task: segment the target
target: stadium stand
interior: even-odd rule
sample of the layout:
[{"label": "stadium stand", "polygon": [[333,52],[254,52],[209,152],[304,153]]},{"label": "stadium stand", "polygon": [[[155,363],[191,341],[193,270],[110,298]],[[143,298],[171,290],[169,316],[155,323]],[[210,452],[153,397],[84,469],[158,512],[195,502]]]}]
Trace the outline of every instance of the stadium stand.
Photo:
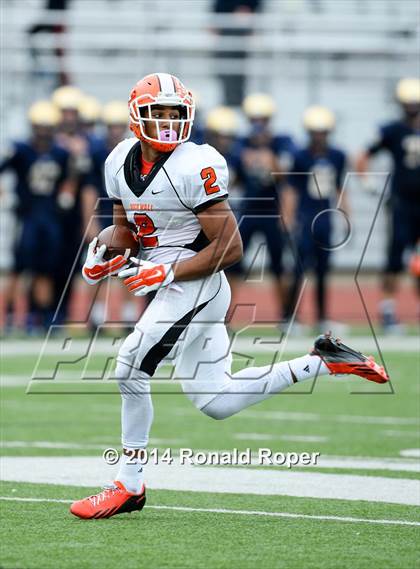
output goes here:
[{"label": "stadium stand", "polygon": [[[302,138],[301,113],[306,106],[317,103],[332,108],[337,116],[336,140],[352,155],[374,135],[376,125],[394,114],[393,89],[398,78],[407,74],[416,62],[419,34],[416,2],[408,0],[380,3],[374,0],[348,0],[339,3],[329,0],[264,0],[260,13],[237,22],[229,14],[212,14],[212,0],[179,0],[176,5],[170,0],[145,0],[141,2],[126,0],[72,0],[65,12],[42,11],[42,0],[10,0],[3,7],[3,56],[0,63],[0,73],[10,79],[4,83],[0,107],[0,117],[3,125],[2,146],[9,139],[20,135],[25,131],[24,111],[34,99],[49,94],[54,87],[61,63],[53,48],[62,47],[65,54],[63,61],[71,81],[102,101],[124,98],[133,81],[153,69],[172,72],[181,77],[199,93],[203,110],[207,111],[221,102],[222,93],[218,75],[244,73],[247,78],[247,91],[265,90],[273,95],[279,107],[276,127]],[[353,237],[344,252],[337,251],[333,263],[339,268],[352,270],[358,264],[379,199],[366,195],[351,175],[345,188],[351,191]],[[382,265],[385,224],[379,218],[363,263],[364,268],[377,269]],[[29,40],[28,29],[39,21],[65,25],[66,34],[38,33]],[[252,36],[216,35],[214,31],[241,25],[253,28]],[[241,61],[216,56],[239,47],[250,55]],[[383,186],[383,176],[378,176],[378,190]],[[379,162],[378,171],[387,165]],[[6,251],[2,261],[7,264]]]}]

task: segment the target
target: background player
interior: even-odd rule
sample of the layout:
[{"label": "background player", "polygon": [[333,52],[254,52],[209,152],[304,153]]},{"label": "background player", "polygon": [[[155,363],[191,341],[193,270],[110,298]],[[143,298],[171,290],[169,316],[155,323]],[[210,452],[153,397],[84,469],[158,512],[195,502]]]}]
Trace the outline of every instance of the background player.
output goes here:
[{"label": "background player", "polygon": [[347,155],[340,149],[332,146],[328,140],[335,125],[335,117],[328,108],[313,105],[304,112],[303,123],[308,135],[308,145],[295,154],[289,179],[290,185],[294,192],[296,201],[294,209],[294,244],[297,250],[297,257],[294,270],[294,276],[285,313],[286,324],[292,318],[305,272],[312,269],[316,274],[316,315],[319,331],[327,330],[331,327],[327,322],[327,274],[328,276],[333,222],[331,209],[336,207],[338,199],[342,210],[344,206],[341,191]]},{"label": "background player", "polygon": [[87,176],[92,167],[91,154],[94,142],[83,127],[80,110],[83,106],[84,96],[81,90],[73,86],[66,86],[56,89],[53,93],[51,99],[54,104],[60,111],[61,117],[56,138],[58,144],[67,150],[70,155],[68,174],[64,188],[60,195],[60,203],[61,207],[60,220],[62,231],[66,238],[63,242],[60,254],[61,261],[55,277],[55,303],[58,308],[54,324],[59,325],[63,323],[67,317],[69,302],[72,295],[75,281],[73,267],[82,243],[83,233],[83,221],[81,201],[81,188],[83,179]]},{"label": "background player", "polygon": [[88,95],[83,95],[79,103],[78,108],[80,119],[80,127],[85,136],[93,140],[100,139],[98,131],[102,116],[102,107],[99,101],[95,97]]},{"label": "background player", "polygon": [[[232,108],[225,106],[220,106],[211,110],[206,119],[205,142],[211,145],[219,151],[226,160],[229,173],[229,201],[233,212],[238,222],[240,221],[242,209],[243,188],[240,182],[240,157],[242,145],[240,144],[238,135],[239,129],[239,122],[237,114]],[[241,262],[225,269],[231,288],[232,295],[231,308],[228,317],[229,323],[235,311],[236,301],[236,295],[242,281],[243,271]]]},{"label": "background player", "polygon": [[[111,101],[103,106],[101,118],[106,129],[104,138],[96,140],[91,156],[92,167],[88,176],[84,179],[81,193],[82,207],[86,240],[90,241],[105,227],[112,224],[113,210],[113,201],[109,199],[105,187],[103,173],[104,165],[107,157],[110,153],[124,138],[127,133],[128,121],[128,112],[127,103],[120,101]],[[90,312],[90,324],[94,329],[106,322],[107,314],[107,295],[108,287],[102,287],[97,295],[93,306]],[[124,323],[131,323],[137,321],[138,307],[131,295],[124,289],[124,299],[121,318]],[[116,282],[111,280],[109,284],[115,294]]]},{"label": "background player", "polygon": [[232,108],[225,106],[218,106],[211,110],[206,117],[206,125],[204,138],[204,142],[211,145],[218,150],[226,160],[229,170],[230,177],[235,178],[237,174],[238,164],[237,148],[239,125],[238,117],[236,113]]},{"label": "background player", "polygon": [[[136,295],[158,292],[120,349],[115,373],[122,393],[122,427],[123,457],[115,484],[96,495],[73,503],[71,513],[82,518],[100,518],[143,508],[145,496],[142,450],[146,447],[153,416],[150,381],[165,358],[171,357],[185,393],[195,406],[209,416],[218,419],[226,418],[287,388],[297,382],[322,374],[351,371],[374,381],[387,382],[386,372],[371,360],[325,336],[317,341],[314,354],[264,367],[244,369],[232,375],[230,347],[224,322],[230,299],[230,290],[222,269],[238,261],[242,254],[241,242],[235,219],[227,202],[228,179],[226,162],[216,150],[208,145],[199,146],[188,142],[194,115],[194,105],[191,95],[176,77],[162,73],[147,76],[136,84],[130,95],[130,127],[138,139],[126,139],[116,147],[106,161],[105,174],[107,192],[114,200],[114,223],[136,224],[142,245],[142,261],[132,258],[133,266],[118,273],[128,289]],[[95,238],[90,245],[82,273],[90,285],[119,270],[126,260],[121,256],[104,262],[105,244],[97,248]]]},{"label": "background player", "polygon": [[380,305],[380,319],[385,332],[397,332],[401,331],[396,314],[395,295],[397,290],[398,276],[404,268],[404,252],[409,248],[414,248],[420,237],[420,80],[415,78],[406,78],[399,81],[396,90],[396,98],[401,107],[402,117],[398,120],[388,123],[381,127],[377,138],[359,158],[357,165],[359,173],[366,177],[369,166],[369,159],[382,150],[387,150],[392,159],[393,166],[388,203],[389,225],[387,251],[387,259],[383,279],[383,289],[384,297]]},{"label": "background player", "polygon": [[[243,103],[243,109],[249,121],[249,130],[247,135],[242,138],[238,149],[239,159],[237,163],[237,179],[243,190],[243,197],[239,210],[239,227],[245,253],[248,248],[252,238],[256,233],[264,235],[270,261],[270,270],[275,279],[275,286],[280,320],[285,294],[284,282],[282,278],[283,270],[282,258],[284,237],[280,221],[280,192],[285,181],[281,174],[289,169],[295,146],[290,136],[272,134],[270,123],[276,109],[273,99],[268,94],[256,93],[246,97]],[[233,267],[230,274],[245,274],[242,264],[238,267]],[[235,287],[235,281],[231,278],[231,284]],[[277,173],[275,178],[272,173]]]},{"label": "background player", "polygon": [[15,193],[16,197],[15,211],[19,233],[15,249],[15,261],[8,288],[8,319],[11,323],[14,302],[22,292],[20,275],[24,272],[30,272],[32,279],[30,287],[29,310],[27,316],[27,327],[29,332],[41,326],[48,329],[52,321],[54,306],[54,290],[55,278],[61,261],[60,250],[63,239],[62,227],[60,221],[60,193],[63,189],[68,170],[69,153],[54,142],[55,130],[60,122],[60,113],[50,101],[39,101],[31,106],[28,115],[32,132],[29,140],[18,142],[12,145],[9,152],[0,165],[0,173],[8,170],[13,171],[16,177]]}]

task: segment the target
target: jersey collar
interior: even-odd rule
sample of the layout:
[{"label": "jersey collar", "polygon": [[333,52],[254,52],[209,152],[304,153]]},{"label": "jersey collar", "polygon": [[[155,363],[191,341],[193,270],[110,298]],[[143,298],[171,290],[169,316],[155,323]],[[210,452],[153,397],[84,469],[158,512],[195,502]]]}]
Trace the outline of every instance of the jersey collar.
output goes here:
[{"label": "jersey collar", "polygon": [[139,140],[129,151],[124,162],[124,175],[126,183],[132,192],[138,197],[140,197],[151,183],[162,167],[174,151],[166,153],[157,161],[156,161],[149,174],[145,176],[140,173],[141,155],[141,145]]}]

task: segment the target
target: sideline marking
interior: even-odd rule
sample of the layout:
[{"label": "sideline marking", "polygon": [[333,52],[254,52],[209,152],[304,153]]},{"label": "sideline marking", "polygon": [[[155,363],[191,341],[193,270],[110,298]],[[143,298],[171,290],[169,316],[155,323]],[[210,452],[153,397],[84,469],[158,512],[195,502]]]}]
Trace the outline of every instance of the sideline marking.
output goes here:
[{"label": "sideline marking", "polygon": [[[275,468],[253,468],[230,466],[203,466],[184,464],[173,454],[171,464],[164,463],[161,455],[158,464],[149,461],[147,468],[149,473],[149,488],[160,490],[257,495],[281,495],[310,498],[391,503],[420,506],[420,480],[346,474],[321,473],[303,469],[297,471],[283,470]],[[107,465],[101,457],[75,456],[39,456],[19,457],[3,456],[2,461],[1,477],[4,481],[55,484],[66,486],[95,487],[102,486],[115,477],[116,467]]]},{"label": "sideline marking", "polygon": [[[285,352],[307,352],[313,340],[310,336],[302,338],[289,338],[284,342],[280,342],[280,332],[278,335],[266,336],[256,345],[253,336],[236,337],[234,341],[234,351],[243,351],[249,349],[259,352],[272,352],[276,347],[279,351],[284,348]],[[34,355],[43,357],[49,355],[56,356],[63,352],[64,337],[60,338],[50,338],[29,340],[7,340],[3,343],[5,356],[23,355],[27,356]],[[88,337],[84,338],[72,338],[71,350],[73,354],[85,355],[91,346],[96,355],[110,355],[110,348],[113,338],[97,338]],[[418,335],[404,337],[392,336],[380,338],[380,346],[382,351],[395,353],[408,352],[418,353]],[[377,346],[372,335],[353,336],[351,341],[363,347],[365,351],[372,351],[377,352]],[[115,356],[119,346],[113,345]],[[255,336],[259,337],[260,333],[256,331]]]},{"label": "sideline marking", "polygon": [[[168,510],[188,512],[215,513],[237,515],[250,515],[300,519],[307,519],[331,521],[338,521],[354,523],[365,523],[395,525],[420,526],[420,522],[401,520],[379,519],[371,519],[348,517],[301,514],[282,512],[271,512],[247,510],[235,510],[212,508],[197,508],[177,506],[151,505],[147,505],[144,509],[153,509]],[[44,502],[70,504],[74,500],[54,499],[32,498],[10,497],[0,496],[0,500],[8,501],[31,502],[43,503]]]},{"label": "sideline marking", "polygon": [[[316,465],[312,464],[304,465],[300,463],[295,465],[293,469],[298,468],[306,468],[328,469],[335,468],[368,471],[373,470],[379,470],[409,472],[420,472],[420,463],[417,459],[418,454],[407,454],[415,451],[420,452],[417,448],[399,452],[405,458],[349,456],[340,456],[321,454],[317,459]],[[69,450],[97,450],[102,451],[111,446],[119,448],[121,442],[111,439],[101,443],[84,443],[37,441],[1,441],[0,448],[30,448]],[[172,447],[172,456],[176,459],[179,455],[179,448],[186,445],[185,439],[167,439],[151,437],[149,441],[149,448],[155,446],[161,451],[170,446],[179,446],[178,450]],[[275,465],[265,464],[261,465],[254,450],[251,454],[251,465],[271,468]],[[206,453],[215,452],[232,452],[232,449],[205,449],[200,447],[193,451]],[[273,435],[273,440],[280,438]]]}]

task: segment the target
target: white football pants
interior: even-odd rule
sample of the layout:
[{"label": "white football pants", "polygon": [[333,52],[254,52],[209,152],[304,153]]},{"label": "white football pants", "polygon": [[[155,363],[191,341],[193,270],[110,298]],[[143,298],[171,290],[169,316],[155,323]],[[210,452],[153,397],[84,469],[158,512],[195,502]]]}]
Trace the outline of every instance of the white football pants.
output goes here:
[{"label": "white football pants", "polygon": [[[299,359],[263,367],[248,368],[231,375],[231,363],[230,344],[224,321],[230,302],[230,288],[223,271],[204,279],[183,282],[160,289],[136,325],[134,330],[126,339],[120,349],[117,360],[116,374],[122,397],[122,443],[125,448],[143,448],[147,446],[149,433],[153,418],[153,409],[150,390],[150,380],[164,360],[174,363],[176,376],[181,382],[183,391],[195,406],[209,416],[219,420],[228,417],[244,408],[259,402],[287,388],[293,383],[289,365]],[[320,358],[313,357],[312,378],[319,370]],[[308,355],[302,358],[306,370],[312,360]]]}]

